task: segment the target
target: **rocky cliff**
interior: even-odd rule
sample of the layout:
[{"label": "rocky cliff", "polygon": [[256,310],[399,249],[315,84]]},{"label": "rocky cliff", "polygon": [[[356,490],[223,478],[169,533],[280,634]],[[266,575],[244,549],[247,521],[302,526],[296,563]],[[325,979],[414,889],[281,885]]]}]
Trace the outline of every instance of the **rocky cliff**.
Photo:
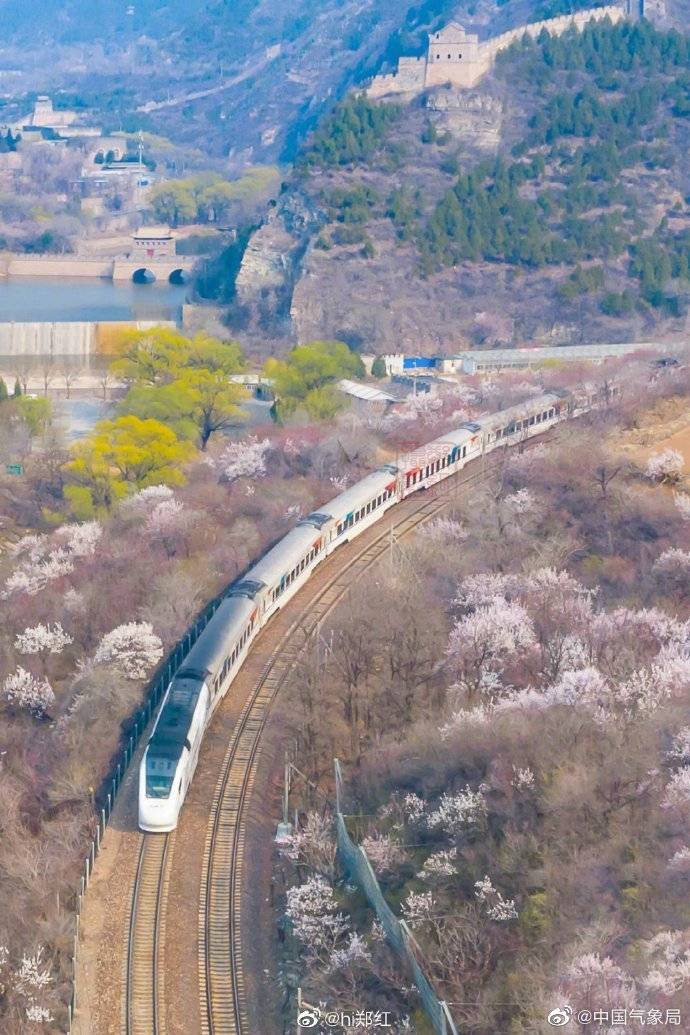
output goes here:
[{"label": "rocky cliff", "polygon": [[[289,214],[297,187],[288,188],[271,219],[250,241],[238,282],[240,301],[253,308],[263,332],[296,341],[322,337],[340,338],[367,351],[451,352],[468,344],[476,345],[630,340],[640,336],[686,333],[690,284],[673,280],[674,262],[684,277],[684,235],[690,235],[690,172],[684,159],[690,139],[682,74],[639,66],[626,73],[627,27],[591,30],[611,36],[588,47],[610,47],[622,66],[588,73],[573,56],[573,41],[564,41],[559,72],[529,70],[541,47],[509,57],[473,91],[436,87],[405,105],[376,153],[366,160],[310,166],[299,177],[300,208],[311,215],[295,222]],[[452,192],[463,175],[492,155],[502,155],[506,165],[522,160],[536,163],[510,205],[535,206],[534,242],[578,235],[590,243],[564,251],[564,259],[496,261],[489,247],[476,245],[476,260],[428,262],[429,221],[444,198],[445,217],[454,224],[463,217]],[[654,82],[659,100],[626,116],[639,123],[631,136],[610,149],[607,130],[596,142],[568,129],[568,117],[548,108],[559,143],[551,148],[528,143],[554,96],[562,106],[590,90],[595,110],[604,112]],[[573,163],[594,162],[583,179],[572,174]],[[663,54],[665,37],[650,44]],[[509,250],[511,230],[498,246]]]}]

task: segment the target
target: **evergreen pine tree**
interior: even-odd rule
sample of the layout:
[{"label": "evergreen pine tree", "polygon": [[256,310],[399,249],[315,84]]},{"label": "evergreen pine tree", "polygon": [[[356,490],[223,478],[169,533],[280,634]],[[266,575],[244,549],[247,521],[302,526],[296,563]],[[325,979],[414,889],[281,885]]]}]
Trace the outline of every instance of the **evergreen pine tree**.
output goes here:
[{"label": "evergreen pine tree", "polygon": [[16,398],[22,395],[21,385],[18,378],[15,381],[13,393],[13,398]]},{"label": "evergreen pine tree", "polygon": [[9,396],[7,386],[3,378],[0,377],[0,403],[1,403],[7,400]]},{"label": "evergreen pine tree", "polygon": [[380,379],[386,376],[387,372],[385,362],[382,356],[376,356],[372,364],[371,373],[373,377]]}]

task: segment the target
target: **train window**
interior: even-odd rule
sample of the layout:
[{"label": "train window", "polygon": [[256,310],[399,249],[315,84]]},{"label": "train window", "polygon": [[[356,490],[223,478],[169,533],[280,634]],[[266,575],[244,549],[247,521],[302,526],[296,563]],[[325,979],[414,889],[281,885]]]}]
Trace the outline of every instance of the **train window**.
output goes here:
[{"label": "train window", "polygon": [[463,445],[462,454],[463,459],[466,455],[467,447],[465,446],[464,447]]}]

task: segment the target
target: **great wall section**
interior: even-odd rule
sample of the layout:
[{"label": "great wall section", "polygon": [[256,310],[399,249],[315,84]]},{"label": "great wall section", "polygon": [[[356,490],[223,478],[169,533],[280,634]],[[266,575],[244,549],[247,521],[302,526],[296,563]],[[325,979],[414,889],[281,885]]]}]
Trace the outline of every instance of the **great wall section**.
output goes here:
[{"label": "great wall section", "polygon": [[473,88],[492,68],[498,53],[526,35],[535,38],[543,31],[559,36],[572,28],[581,31],[587,24],[608,18],[613,23],[626,19],[637,19],[643,14],[643,0],[626,0],[622,3],[588,9],[571,14],[527,24],[483,41],[475,33],[469,33],[458,23],[454,21],[429,37],[427,54],[416,57],[400,57],[396,72],[376,76],[366,91],[371,100],[401,94],[409,100],[430,87],[448,85],[461,89]]}]

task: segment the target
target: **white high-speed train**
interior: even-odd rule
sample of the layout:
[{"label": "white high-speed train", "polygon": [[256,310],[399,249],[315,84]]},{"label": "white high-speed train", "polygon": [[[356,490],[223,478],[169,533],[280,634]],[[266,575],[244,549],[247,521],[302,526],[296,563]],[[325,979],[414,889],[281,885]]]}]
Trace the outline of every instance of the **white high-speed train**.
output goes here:
[{"label": "white high-speed train", "polygon": [[578,393],[558,392],[544,394],[516,406],[469,422],[399,459],[397,465],[387,465],[370,474],[302,520],[231,588],[180,666],[167,690],[139,769],[139,825],[143,831],[162,832],[173,830],[196,766],[203,736],[214,710],[227,691],[260,629],[304,584],[316,566],[338,546],[356,537],[402,499],[458,472],[472,460],[500,446],[518,443],[548,430],[559,421],[592,408],[600,399],[599,391],[587,387]]}]

